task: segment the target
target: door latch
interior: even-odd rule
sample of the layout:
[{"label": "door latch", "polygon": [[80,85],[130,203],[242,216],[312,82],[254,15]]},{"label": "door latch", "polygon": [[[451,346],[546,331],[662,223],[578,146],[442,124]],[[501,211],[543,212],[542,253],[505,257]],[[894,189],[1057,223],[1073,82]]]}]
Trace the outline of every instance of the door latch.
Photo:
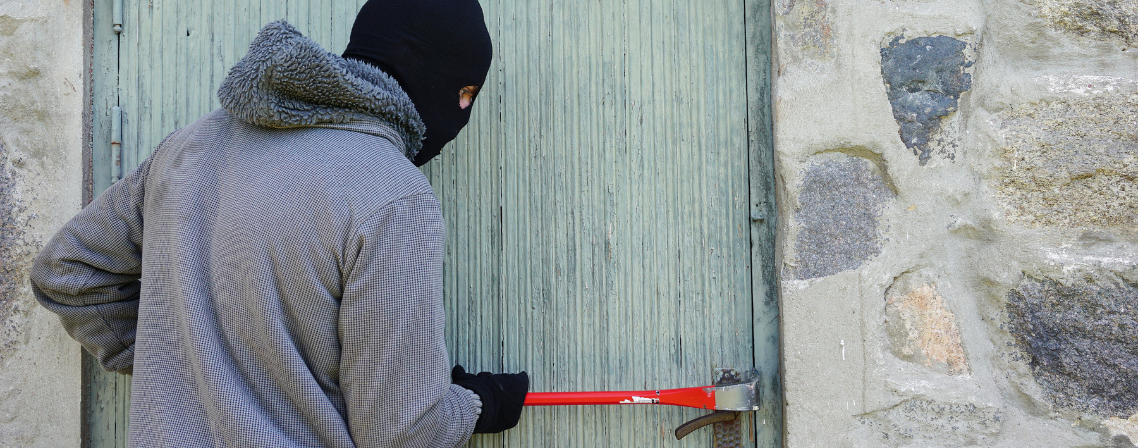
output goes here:
[{"label": "door latch", "polygon": [[[742,439],[742,426],[741,411],[717,411],[689,421],[678,427],[674,433],[678,441],[695,430],[708,425],[713,425],[713,446],[717,448],[736,448],[741,447]],[[756,404],[761,402],[759,395],[761,388],[756,384],[760,377],[755,369],[742,372],[733,369],[716,369],[715,374],[715,387],[746,383],[756,383],[755,394],[752,403]],[[753,409],[757,411],[757,406]]]}]

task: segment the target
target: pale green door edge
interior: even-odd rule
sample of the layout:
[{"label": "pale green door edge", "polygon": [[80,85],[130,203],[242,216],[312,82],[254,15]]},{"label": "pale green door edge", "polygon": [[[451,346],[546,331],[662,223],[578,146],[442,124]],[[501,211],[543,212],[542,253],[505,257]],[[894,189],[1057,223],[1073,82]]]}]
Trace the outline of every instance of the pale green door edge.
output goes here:
[{"label": "pale green door edge", "polygon": [[[116,173],[112,159],[111,141],[118,138],[111,132],[119,130],[113,122],[114,109],[119,103],[119,84],[118,35],[114,30],[116,16],[114,1],[97,0],[92,3],[91,17],[93,41],[91,47],[91,124],[90,160],[87,166],[92,171],[87,177],[90,181],[88,198],[93,198],[111,186],[113,182],[112,175]],[[130,376],[103,371],[94,357],[83,350],[82,355],[82,410],[84,418],[81,429],[82,447],[87,448],[117,448],[126,446],[130,389]]]},{"label": "pale green door edge", "polygon": [[[432,163],[424,170],[440,195],[450,232],[447,251],[448,345],[456,362],[479,362],[484,369],[540,368],[543,361],[571,371],[572,375],[535,377],[544,390],[595,386],[632,387],[640,384],[592,379],[622,365],[650,369],[669,368],[643,361],[630,362],[615,351],[591,361],[589,353],[554,339],[597,345],[612,328],[583,323],[575,330],[562,326],[576,318],[619,318],[638,307],[605,305],[603,301],[649,291],[653,278],[639,281],[621,277],[629,273],[650,277],[661,266],[676,272],[658,276],[685,304],[715,305],[701,296],[737,292],[751,314],[746,361],[730,347],[705,358],[684,353],[676,365],[690,369],[681,383],[707,380],[713,363],[752,364],[763,374],[763,408],[753,416],[754,446],[781,446],[783,413],[779,353],[777,268],[774,258],[776,218],[771,107],[771,10],[769,1],[723,0],[731,12],[715,19],[699,19],[700,10],[717,6],[661,0],[622,2],[528,4],[509,0],[483,0],[493,36],[520,36],[514,49],[501,46],[475,121],[449,152],[456,155]],[[615,176],[660,174],[658,165],[608,169],[605,164],[639,162],[627,154],[592,153],[598,158],[577,159],[543,152],[561,136],[578,137],[594,144],[652,144],[654,138],[690,136],[669,113],[632,108],[622,111],[641,113],[639,129],[629,115],[614,115],[586,104],[548,109],[523,94],[519,83],[561,94],[578,93],[541,76],[543,51],[561,64],[594,62],[567,77],[607,77],[584,87],[586,98],[620,101],[619,87],[636,90],[638,82],[655,79],[676,90],[721,68],[672,71],[673,61],[648,60],[637,82],[629,48],[646,51],[655,39],[671,39],[682,48],[719,55],[697,40],[714,34],[712,29],[676,36],[648,33],[644,41],[622,48],[604,47],[596,55],[575,54],[551,41],[558,37],[608,41],[635,33],[602,23],[628,21],[631,29],[648,29],[658,22],[695,25],[718,20],[733,30],[738,18],[742,53],[708,62],[730,64],[737,57],[745,77],[741,119],[744,172],[738,183],[742,218],[726,203],[727,224],[744,223],[750,234],[712,248],[737,246],[750,257],[745,268],[716,260],[715,256],[686,253],[701,235],[719,238],[706,221],[721,218],[705,212],[695,236],[645,227],[641,236],[621,212],[673,217],[671,206],[689,213],[702,204],[696,194],[682,190],[632,191]],[[124,0],[122,37],[134,48],[162,48],[147,60],[131,53],[119,55],[112,0],[95,0],[93,15],[92,190],[96,195],[111,184],[114,162],[111,151],[113,107],[123,109],[122,169],[129,172],[167,133],[218,106],[213,90],[266,18],[285,18],[332,51],[343,49],[354,13],[364,0],[330,3],[296,0],[274,2],[215,0],[191,4]],[[590,441],[626,441],[625,446],[711,446],[697,433],[680,444],[667,441],[667,431],[696,413],[642,408],[632,411],[578,409],[535,412],[512,435],[475,437],[471,446],[522,446],[540,441],[548,446],[584,446]],[[130,378],[103,372],[84,354],[84,447],[125,447]],[[714,332],[715,322],[691,325],[675,320],[685,311],[669,308],[660,316],[632,322],[633,326],[676,324],[682,349],[694,350],[737,339]],[[564,241],[551,241],[548,249],[530,233],[546,230],[580,232],[582,226],[604,228],[592,237],[582,234]],[[641,328],[630,331],[629,339],[650,349],[669,349],[668,330],[656,334]],[[653,442],[628,445],[631,436],[606,433],[637,430],[633,424],[647,419],[660,426]],[[527,180],[550,193],[592,186],[597,192],[563,197],[526,193]],[[685,252],[672,261],[639,260],[637,250],[665,252],[677,246]],[[528,156],[461,151],[481,146],[535,151]],[[675,97],[695,103],[700,98],[734,104],[723,92]],[[645,120],[657,119],[664,136],[629,134],[645,127]],[[560,425],[617,425],[591,435]],[[558,115],[578,111],[587,127],[561,122]],[[631,198],[661,199],[660,210],[637,206]],[[522,117],[514,129],[503,124],[502,113]],[[727,282],[728,271],[747,274],[745,282]],[[505,334],[504,327],[527,325],[521,336]],[[716,171],[706,171],[699,182],[714,184]],[[652,53],[681,60],[662,45]],[[195,53],[210,58],[210,64],[194,64]],[[686,156],[670,159],[685,163],[707,161]],[[556,297],[578,297],[578,302],[557,303]],[[539,326],[525,320],[527,313],[543,320]],[[238,20],[249,26],[218,30]],[[651,95],[632,98],[626,91],[624,100],[651,100]],[[652,384],[644,387],[669,387],[689,384]],[[605,127],[591,133],[573,128]],[[552,22],[551,30],[529,30]],[[529,35],[542,36],[536,44],[527,41]],[[170,81],[155,74],[174,72]],[[569,10],[584,18],[566,19]],[[670,379],[659,372],[652,382]],[[659,300],[674,294],[656,291]],[[511,71],[516,62],[527,66]]]},{"label": "pale green door edge", "polygon": [[772,103],[772,70],[773,36],[771,0],[747,0],[747,16],[748,116],[751,225],[753,326],[755,355],[755,365],[762,375],[762,410],[756,413],[755,436],[759,447],[781,447],[783,443],[784,419],[781,360],[778,267],[776,258],[777,220]]}]

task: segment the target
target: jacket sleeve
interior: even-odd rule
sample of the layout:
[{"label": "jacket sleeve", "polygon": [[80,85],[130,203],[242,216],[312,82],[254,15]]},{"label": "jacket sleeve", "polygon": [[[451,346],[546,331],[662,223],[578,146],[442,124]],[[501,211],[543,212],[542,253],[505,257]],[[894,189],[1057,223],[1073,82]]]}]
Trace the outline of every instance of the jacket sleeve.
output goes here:
[{"label": "jacket sleeve", "polygon": [[340,383],[347,407],[349,428],[357,446],[380,447],[452,447],[464,444],[471,435],[477,417],[474,396],[464,388],[450,384],[450,364],[444,340],[445,315],[442,298],[442,267],[445,231],[437,200],[433,194],[421,194],[394,201],[366,220],[349,242],[345,257],[345,284],[340,309],[341,370]]},{"label": "jacket sleeve", "polygon": [[145,179],[149,170],[150,158],[135,170],[102,194],[72,219],[50,240],[34,262],[30,277],[34,294],[40,304],[58,315],[66,331],[96,357],[104,369],[130,374],[133,364],[133,350],[138,312],[143,234],[142,209]]}]

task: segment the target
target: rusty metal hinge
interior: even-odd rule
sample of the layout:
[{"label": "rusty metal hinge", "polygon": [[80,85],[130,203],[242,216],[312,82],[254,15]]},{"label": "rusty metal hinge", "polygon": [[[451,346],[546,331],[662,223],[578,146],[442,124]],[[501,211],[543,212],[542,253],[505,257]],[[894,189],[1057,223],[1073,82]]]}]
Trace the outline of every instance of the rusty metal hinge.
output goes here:
[{"label": "rusty metal hinge", "polygon": [[122,108],[116,105],[112,107],[111,114],[111,180],[112,184],[116,182],[122,178]]}]

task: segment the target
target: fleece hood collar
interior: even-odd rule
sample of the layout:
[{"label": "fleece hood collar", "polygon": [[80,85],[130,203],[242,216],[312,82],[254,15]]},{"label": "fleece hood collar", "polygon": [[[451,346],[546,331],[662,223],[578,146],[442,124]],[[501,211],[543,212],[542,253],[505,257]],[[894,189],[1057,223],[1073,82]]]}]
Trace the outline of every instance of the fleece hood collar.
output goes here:
[{"label": "fleece hood collar", "polygon": [[[333,127],[365,132],[386,122],[401,138],[405,156],[412,160],[422,145],[425,127],[411,100],[394,79],[376,67],[361,61],[343,58],[328,52],[283,20],[266,25],[252,42],[249,53],[233,67],[219,88],[218,95],[222,107],[236,117],[252,124],[271,128],[320,127]],[[376,128],[377,135],[386,133]]]}]

